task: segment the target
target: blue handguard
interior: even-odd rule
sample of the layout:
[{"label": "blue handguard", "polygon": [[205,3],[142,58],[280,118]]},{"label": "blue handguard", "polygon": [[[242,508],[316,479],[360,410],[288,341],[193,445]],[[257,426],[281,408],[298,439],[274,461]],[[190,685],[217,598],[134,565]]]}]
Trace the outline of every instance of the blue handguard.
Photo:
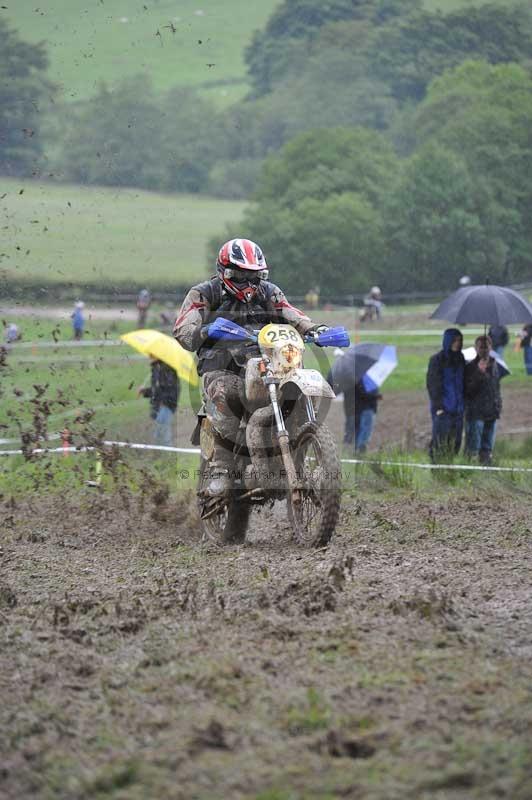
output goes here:
[{"label": "blue handguard", "polygon": [[240,342],[243,341],[257,341],[256,335],[250,332],[238,324],[223,318],[218,318],[208,326],[207,330],[208,334],[208,338],[213,339],[218,341],[223,340]]},{"label": "blue handguard", "polygon": [[344,348],[349,347],[350,343],[349,335],[346,329],[342,326],[329,328],[314,338],[309,338],[308,340],[321,347],[333,347]]}]

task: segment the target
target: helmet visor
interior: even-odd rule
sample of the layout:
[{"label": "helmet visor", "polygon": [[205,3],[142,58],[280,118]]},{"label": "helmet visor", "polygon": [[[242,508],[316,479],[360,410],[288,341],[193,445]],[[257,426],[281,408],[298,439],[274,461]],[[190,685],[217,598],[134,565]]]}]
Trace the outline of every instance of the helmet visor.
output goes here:
[{"label": "helmet visor", "polygon": [[224,271],[224,278],[232,281],[235,286],[244,288],[250,285],[257,285],[262,280],[267,280],[268,276],[268,270],[246,270],[230,268],[226,268]]}]

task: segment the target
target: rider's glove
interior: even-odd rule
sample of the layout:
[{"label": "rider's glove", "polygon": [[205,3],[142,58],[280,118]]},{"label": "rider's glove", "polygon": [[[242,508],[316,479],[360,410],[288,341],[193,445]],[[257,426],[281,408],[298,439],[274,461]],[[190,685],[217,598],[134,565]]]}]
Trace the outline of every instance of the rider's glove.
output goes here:
[{"label": "rider's glove", "polygon": [[329,326],[321,324],[323,325],[317,325],[313,327],[308,331],[308,335],[310,335],[313,339],[317,339],[321,335],[329,330]]}]

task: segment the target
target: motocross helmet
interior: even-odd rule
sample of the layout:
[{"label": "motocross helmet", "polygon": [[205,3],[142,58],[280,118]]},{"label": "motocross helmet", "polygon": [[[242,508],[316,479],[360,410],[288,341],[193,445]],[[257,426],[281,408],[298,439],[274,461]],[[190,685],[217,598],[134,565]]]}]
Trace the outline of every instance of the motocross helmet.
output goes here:
[{"label": "motocross helmet", "polygon": [[225,243],[220,249],[217,260],[217,273],[226,290],[237,299],[242,302],[249,303],[257,293],[261,280],[268,279],[268,268],[261,249],[257,244],[247,239],[232,239]]}]

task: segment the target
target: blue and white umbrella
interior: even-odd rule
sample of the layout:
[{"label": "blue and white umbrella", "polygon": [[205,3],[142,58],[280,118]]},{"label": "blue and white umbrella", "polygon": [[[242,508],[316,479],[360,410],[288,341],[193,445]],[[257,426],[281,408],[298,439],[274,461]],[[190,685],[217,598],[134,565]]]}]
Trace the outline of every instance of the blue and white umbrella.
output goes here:
[{"label": "blue and white umbrella", "polygon": [[362,377],[362,383],[366,391],[369,392],[377,390],[396,367],[398,363],[396,347],[392,345],[385,345],[383,350],[378,360],[368,370]]},{"label": "blue and white umbrella", "polygon": [[395,368],[398,362],[395,346],[375,343],[360,343],[351,346],[346,350],[344,355],[338,358],[333,365],[331,370],[333,387],[336,393],[348,391],[361,381],[366,391],[376,391]]},{"label": "blue and white umbrella", "polygon": [[[502,378],[512,373],[511,371],[502,357],[494,350],[490,350],[490,356],[494,358],[499,367],[499,377]],[[474,346],[461,350],[466,362],[471,362],[476,358],[477,354],[475,347]]]}]

